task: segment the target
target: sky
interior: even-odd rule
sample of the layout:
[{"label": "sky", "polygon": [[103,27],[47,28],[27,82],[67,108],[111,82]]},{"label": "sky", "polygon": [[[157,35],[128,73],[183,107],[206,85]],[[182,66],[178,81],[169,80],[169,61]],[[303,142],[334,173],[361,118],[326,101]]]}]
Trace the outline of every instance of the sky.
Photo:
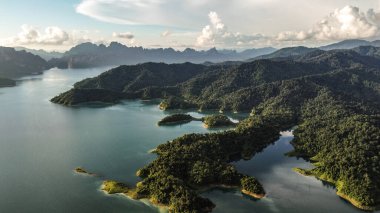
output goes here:
[{"label": "sky", "polygon": [[142,46],[148,48],[161,48],[171,47],[177,49],[191,48],[200,49],[208,49],[214,47],[221,49],[246,49],[272,46],[278,48],[288,46],[318,46],[348,39],[360,39],[373,40],[380,39],[380,0],[233,0],[84,0],[0,0],[0,45],[13,47],[20,46],[37,49],[64,51],[80,43],[87,42],[108,44],[114,40],[129,46]]}]

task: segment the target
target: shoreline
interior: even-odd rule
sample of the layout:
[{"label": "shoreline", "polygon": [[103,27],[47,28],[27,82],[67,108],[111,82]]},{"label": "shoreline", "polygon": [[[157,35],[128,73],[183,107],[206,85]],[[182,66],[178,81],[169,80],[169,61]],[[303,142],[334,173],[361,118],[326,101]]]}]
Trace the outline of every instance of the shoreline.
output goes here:
[{"label": "shoreline", "polygon": [[153,207],[158,209],[160,213],[161,212],[169,212],[170,208],[169,206],[156,202],[151,198],[134,198],[132,194],[133,194],[135,189],[128,189],[128,192],[110,193],[106,190],[105,191],[105,186],[104,182],[103,182],[100,187],[100,190],[105,194],[110,196],[115,195],[120,195],[125,197],[131,200],[138,201],[150,206],[154,206]]},{"label": "shoreline", "polygon": [[250,192],[244,189],[242,189],[241,192],[246,195],[252,197],[256,199],[261,199],[265,197],[265,194],[258,194]]},{"label": "shoreline", "polygon": [[82,175],[95,177],[99,176],[97,174],[89,172],[83,168],[82,167],[78,167],[74,169],[73,168],[73,172],[77,174]]},{"label": "shoreline", "polygon": [[195,119],[189,119],[185,120],[177,121],[167,122],[160,124],[160,122],[157,123],[158,126],[167,126],[178,125],[188,123],[192,121],[195,121]]},{"label": "shoreline", "polygon": [[338,190],[336,182],[334,182],[326,178],[324,178],[315,174],[310,171],[300,168],[293,168],[292,170],[297,173],[303,176],[309,177],[313,177],[321,181],[323,181],[327,182],[331,184],[335,187],[336,191],[336,195],[350,203],[353,206],[361,210],[368,211],[375,211],[380,209],[380,204],[374,206],[370,206],[364,205],[358,201],[354,198],[350,197],[347,195]]},{"label": "shoreline", "polygon": [[199,188],[198,191],[202,193],[203,192],[210,190],[217,189],[235,189],[239,191],[244,195],[251,197],[255,199],[261,199],[265,197],[267,195],[265,194],[258,194],[250,192],[244,189],[241,188],[243,187],[233,185],[217,184],[210,184],[210,185]]}]

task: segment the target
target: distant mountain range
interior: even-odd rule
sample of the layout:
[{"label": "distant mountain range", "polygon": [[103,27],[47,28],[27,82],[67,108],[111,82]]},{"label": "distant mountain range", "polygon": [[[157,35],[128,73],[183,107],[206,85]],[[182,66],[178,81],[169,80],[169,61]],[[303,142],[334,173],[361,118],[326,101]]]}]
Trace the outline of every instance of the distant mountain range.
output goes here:
[{"label": "distant mountain range", "polygon": [[233,50],[218,50],[214,48],[204,51],[199,51],[188,48],[183,51],[178,51],[170,48],[147,49],[140,47],[128,47],[117,42],[113,42],[108,46],[89,43],[84,43],[76,46],[64,53],[63,57],[50,60],[48,64],[61,68],[80,68],[104,66],[115,65],[130,65],[147,62],[181,63],[185,62],[213,64],[218,63],[225,63],[228,61],[249,61],[260,59],[274,59],[279,60],[297,56],[312,52],[316,50],[349,49],[355,48],[361,46],[380,46],[380,41],[349,40],[348,40],[317,48],[299,47],[291,47],[283,48],[278,50],[271,47],[254,49],[250,49],[240,52]]},{"label": "distant mountain range", "polygon": [[178,51],[170,48],[147,49],[140,47],[129,47],[113,41],[108,47],[102,44],[98,45],[91,43],[85,43],[75,46],[64,54],[63,57],[50,60],[48,64],[61,68],[78,68],[93,67],[113,65],[129,65],[147,62],[183,63],[184,62],[200,63],[209,62],[220,62],[227,61],[244,60],[262,55],[271,53],[277,49],[273,48],[267,48],[251,49],[240,52],[232,50],[218,50],[214,48],[204,51],[199,51],[188,48],[183,51]]},{"label": "distant mountain range", "polygon": [[26,48],[24,47],[14,47],[14,49],[18,51],[25,50],[27,52],[31,53],[35,55],[37,55],[46,60],[49,60],[53,58],[59,58],[63,56],[65,54],[60,52],[54,51],[49,52],[41,49],[38,50]]},{"label": "distant mountain range", "polygon": [[65,68],[84,68],[105,66],[130,65],[148,62],[180,63],[187,62],[209,65],[218,64],[230,65],[233,64],[240,64],[246,61],[252,61],[261,59],[282,60],[287,60],[290,58],[294,58],[317,51],[323,51],[335,49],[351,49],[363,55],[374,56],[379,56],[380,54],[378,50],[370,47],[380,47],[380,41],[350,40],[346,40],[340,42],[317,48],[311,48],[300,46],[283,48],[278,50],[272,47],[253,49],[248,49],[241,52],[233,50],[218,50],[215,48],[199,51],[188,48],[182,51],[175,50],[171,48],[148,49],[140,47],[129,47],[119,43],[113,42],[108,46],[102,44],[98,45],[91,43],[83,43],[78,45],[63,53],[29,49],[21,47],[12,48],[0,47],[0,77],[13,78],[42,72],[44,70],[52,67]]},{"label": "distant mountain range", "polygon": [[319,49],[324,50],[343,49],[350,49],[361,46],[371,46],[380,47],[380,40],[370,41],[354,39],[350,39],[352,40],[346,40],[328,45],[319,47]]}]

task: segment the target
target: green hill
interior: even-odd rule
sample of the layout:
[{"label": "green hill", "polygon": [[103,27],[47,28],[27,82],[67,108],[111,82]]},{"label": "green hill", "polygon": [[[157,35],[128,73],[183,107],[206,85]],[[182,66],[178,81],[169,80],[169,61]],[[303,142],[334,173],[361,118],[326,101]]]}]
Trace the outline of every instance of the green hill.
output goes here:
[{"label": "green hill", "polygon": [[[215,183],[239,185],[243,174],[237,173],[229,163],[232,156],[239,158],[249,158],[278,138],[278,131],[297,125],[294,142],[295,153],[313,161],[316,168],[303,173],[312,175],[336,185],[339,195],[361,209],[372,210],[380,204],[380,61],[375,54],[369,54],[367,50],[345,50],[321,51],[317,50],[299,56],[291,60],[258,60],[242,64],[202,66],[188,63],[171,65],[150,63],[133,66],[122,66],[106,72],[94,78],[84,80],[75,84],[73,89],[52,99],[53,102],[69,105],[91,101],[113,101],[128,98],[163,98],[162,109],[189,108],[242,111],[251,111],[251,116],[239,123],[235,130],[212,134],[184,136],[157,147],[158,158],[142,170],[140,177],[144,178],[140,186],[142,197],[159,197],[164,204],[170,205],[179,210],[199,207],[199,211],[213,207],[208,201],[201,200],[191,186],[198,186]],[[159,187],[167,181],[162,177],[169,177],[181,188],[165,189]],[[208,175],[193,169],[212,169]],[[182,190],[178,197],[183,203],[178,203],[175,194]],[[221,166],[217,167],[213,163],[218,161]],[[183,153],[188,153],[184,162]],[[202,201],[199,206],[192,203]],[[231,172],[223,177],[225,171]],[[373,49],[373,53],[379,50]]]}]

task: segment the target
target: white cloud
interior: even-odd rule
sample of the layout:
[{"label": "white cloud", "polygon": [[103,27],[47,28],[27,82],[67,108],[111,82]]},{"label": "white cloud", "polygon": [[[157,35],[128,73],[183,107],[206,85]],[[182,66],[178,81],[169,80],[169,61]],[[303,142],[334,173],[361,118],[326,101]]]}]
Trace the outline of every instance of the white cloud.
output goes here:
[{"label": "white cloud", "polygon": [[117,38],[121,38],[130,40],[134,38],[135,37],[131,32],[119,33],[113,32],[112,36]]},{"label": "white cloud", "polygon": [[47,45],[58,45],[62,44],[70,39],[68,33],[58,27],[53,26],[49,27],[48,27],[43,31],[41,31],[37,28],[33,26],[27,25],[22,25],[21,27],[21,31],[17,36],[7,39],[10,41],[9,42],[22,45],[34,44]]},{"label": "white cloud", "polygon": [[326,41],[330,41],[347,39],[366,38],[370,38],[375,37],[380,35],[380,13],[375,12],[373,9],[369,9],[366,13],[360,11],[359,7],[350,6],[346,6],[341,9],[337,9],[331,14],[320,21],[311,29],[304,31],[292,31],[282,32],[277,35],[277,40],[282,41],[302,41],[307,40]]},{"label": "white cloud", "polygon": [[161,33],[161,37],[169,37],[172,33],[168,30],[165,31]]},{"label": "white cloud", "polygon": [[314,26],[307,30],[295,31],[284,31],[279,33],[266,36],[261,34],[246,34],[230,31],[216,12],[210,12],[208,16],[210,23],[203,28],[196,40],[196,45],[199,47],[208,47],[215,46],[232,48],[242,46],[263,46],[267,45],[284,46],[288,44],[299,45],[305,45],[305,42],[314,43],[318,43],[330,41],[336,41],[348,39],[368,39],[380,36],[380,13],[376,12],[372,9],[370,9],[366,12],[362,12],[358,7],[350,6],[346,6],[340,9],[336,9],[331,13],[315,24]]},{"label": "white cloud", "polygon": [[100,21],[111,23],[120,24],[128,24],[132,25],[137,24],[158,24],[162,23],[162,19],[160,17],[161,12],[163,12],[160,6],[166,2],[166,0],[82,0],[82,2],[76,6],[76,12],[90,17]]},{"label": "white cloud", "polygon": [[201,47],[223,46],[232,47],[254,44],[257,41],[265,39],[266,37],[260,34],[252,35],[247,35],[236,32],[236,33],[229,31],[219,16],[216,12],[211,11],[208,16],[210,24],[205,26],[196,40],[196,46]]},{"label": "white cloud", "polygon": [[15,36],[0,39],[0,45],[7,46],[22,46],[32,48],[40,48],[52,50],[64,50],[78,44],[86,42],[101,43],[109,43],[109,40],[99,35],[100,33],[99,31],[77,30],[73,30],[67,31],[55,26],[51,26],[41,29],[38,27],[25,24],[21,26],[21,31]]}]

